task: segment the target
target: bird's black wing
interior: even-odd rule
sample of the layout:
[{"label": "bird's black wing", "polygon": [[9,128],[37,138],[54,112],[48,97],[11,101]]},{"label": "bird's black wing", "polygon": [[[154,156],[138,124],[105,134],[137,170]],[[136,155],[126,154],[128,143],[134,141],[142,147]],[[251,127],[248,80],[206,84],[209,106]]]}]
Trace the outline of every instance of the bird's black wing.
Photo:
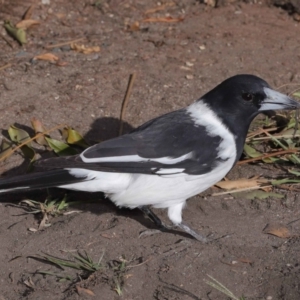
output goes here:
[{"label": "bird's black wing", "polygon": [[82,168],[103,171],[127,173],[135,173],[165,175],[181,174],[181,173],[197,175],[206,173],[212,170],[221,160],[218,155],[219,147],[223,137],[217,136],[210,136],[204,126],[195,125],[194,121],[189,116],[185,109],[182,109],[151,120],[128,134],[100,143],[89,148],[80,155],[76,157],[64,158],[60,158],[41,161],[37,166],[48,168]]}]

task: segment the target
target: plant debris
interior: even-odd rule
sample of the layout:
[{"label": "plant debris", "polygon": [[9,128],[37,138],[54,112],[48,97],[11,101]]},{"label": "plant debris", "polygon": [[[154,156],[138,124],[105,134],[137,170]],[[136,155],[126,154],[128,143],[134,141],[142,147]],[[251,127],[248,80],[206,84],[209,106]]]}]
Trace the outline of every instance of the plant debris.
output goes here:
[{"label": "plant debris", "polygon": [[71,43],[70,45],[71,49],[84,54],[90,54],[96,52],[100,52],[100,48],[99,46],[87,47],[85,45],[81,44],[82,45],[75,43]]},{"label": "plant debris", "polygon": [[272,235],[276,236],[280,238],[284,238],[284,239],[292,237],[292,235],[290,232],[289,228],[281,224],[267,224],[267,226],[263,229],[263,233]]}]

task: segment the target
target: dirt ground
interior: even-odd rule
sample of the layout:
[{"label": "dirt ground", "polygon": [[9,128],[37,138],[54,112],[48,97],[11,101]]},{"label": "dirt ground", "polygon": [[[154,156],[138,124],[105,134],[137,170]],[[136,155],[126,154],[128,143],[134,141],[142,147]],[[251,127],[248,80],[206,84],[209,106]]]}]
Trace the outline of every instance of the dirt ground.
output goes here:
[{"label": "dirt ground", "polygon": [[[64,122],[83,134],[88,141],[93,142],[110,138],[118,135],[120,110],[130,74],[136,72],[136,77],[125,117],[125,132],[161,114],[186,106],[227,77],[240,73],[251,73],[262,77],[274,87],[292,83],[292,85],[281,88],[281,92],[292,92],[300,81],[300,24],[283,9],[263,3],[247,3],[235,2],[214,9],[194,0],[178,1],[146,16],[146,11],[157,7],[159,3],[151,0],[72,1],[50,0],[48,5],[38,1],[31,17],[42,23],[28,32],[28,43],[21,47],[1,29],[4,39],[0,39],[0,67],[10,63],[11,67],[0,70],[0,125],[3,136],[12,123],[30,127],[30,118],[37,117],[48,129]],[[0,197],[0,300],[32,299],[211,299],[230,299],[204,282],[212,276],[239,297],[243,296],[247,299],[278,299],[293,300],[300,299],[300,239],[296,237],[288,240],[264,234],[263,229],[269,223],[287,224],[299,218],[300,203],[296,193],[279,190],[284,199],[249,200],[227,196],[211,197],[211,190],[190,200],[182,216],[194,229],[214,239],[211,243],[204,245],[177,231],[139,238],[139,232],[156,227],[137,210],[118,209],[100,194],[69,193],[70,201],[81,201],[69,210],[79,209],[83,212],[52,218],[50,227],[34,232],[28,229],[38,227],[40,219],[32,214],[26,214],[16,204],[23,199],[45,200],[46,191]],[[77,251],[86,252],[96,261],[103,255],[103,268],[91,275],[68,268],[64,270],[31,257],[47,253],[60,258],[68,258]],[[249,164],[233,168],[228,178],[249,177],[260,174],[266,177],[274,177],[285,172],[275,165]],[[33,1],[3,0],[0,5],[0,19],[17,23]],[[88,47],[100,46],[102,51],[88,54],[72,51],[68,45],[59,46],[46,50],[46,46],[62,43],[84,37],[80,42]],[[1,172],[4,176],[25,172],[21,155],[17,154],[1,165]],[[32,61],[33,56],[50,51],[60,58],[61,66],[45,61]],[[181,22],[141,22],[146,19],[156,17],[182,18]],[[61,283],[56,276],[42,275],[37,271],[48,271],[62,276],[71,275],[73,279]],[[300,221],[290,224],[294,232],[299,232]],[[162,219],[167,220],[165,211],[155,210]],[[53,194],[65,193],[54,189]]]}]

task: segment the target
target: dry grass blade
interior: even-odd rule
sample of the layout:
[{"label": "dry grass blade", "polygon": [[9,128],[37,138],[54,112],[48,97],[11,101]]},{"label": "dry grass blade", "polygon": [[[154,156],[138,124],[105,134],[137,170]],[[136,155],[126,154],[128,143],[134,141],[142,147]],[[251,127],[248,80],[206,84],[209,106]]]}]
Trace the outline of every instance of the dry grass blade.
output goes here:
[{"label": "dry grass blade", "polygon": [[[217,196],[229,194],[236,193],[245,192],[255,190],[261,189],[262,187],[261,185],[256,185],[258,186],[254,186],[249,188],[244,188],[233,190],[227,191],[225,192],[213,193],[212,196]],[[263,186],[264,190],[266,188],[270,188],[273,186],[271,185],[265,185],[267,186]]]},{"label": "dry grass blade", "polygon": [[245,300],[245,298],[243,297],[239,297],[241,298],[236,297],[230,290],[218,281],[213,277],[209,275],[206,275],[213,281],[209,281],[205,279],[204,280],[205,283],[216,289],[227,296],[234,300]]},{"label": "dry grass blade", "polygon": [[121,135],[123,131],[123,122],[126,111],[126,110],[129,100],[132,90],[134,82],[136,77],[136,73],[134,71],[134,73],[130,75],[129,81],[126,92],[122,105],[120,116],[120,122],[119,135]]},{"label": "dry grass blade", "polygon": [[52,62],[56,62],[60,59],[57,56],[51,53],[43,53],[45,54],[41,54],[34,57],[35,60],[44,60]]},{"label": "dry grass blade", "polygon": [[51,45],[48,45],[43,48],[48,49],[58,48],[63,46],[70,45],[70,44],[82,41],[86,39],[84,36],[83,38],[79,38],[77,39],[64,42]]},{"label": "dry grass blade", "polygon": [[0,66],[0,71],[10,67],[13,65],[10,63],[9,63],[5,65],[1,67]]},{"label": "dry grass blade", "polygon": [[142,22],[147,23],[153,23],[157,22],[164,23],[173,23],[182,22],[184,19],[184,17],[172,18],[174,17],[160,17],[156,18],[149,18],[142,20]]}]

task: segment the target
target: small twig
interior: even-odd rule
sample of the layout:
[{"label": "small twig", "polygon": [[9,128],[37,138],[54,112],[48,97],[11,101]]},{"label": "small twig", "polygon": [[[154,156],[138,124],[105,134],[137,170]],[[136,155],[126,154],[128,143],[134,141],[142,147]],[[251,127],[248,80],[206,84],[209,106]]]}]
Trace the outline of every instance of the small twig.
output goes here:
[{"label": "small twig", "polygon": [[63,127],[67,126],[65,124],[61,124],[41,133],[36,134],[35,136],[25,141],[17,146],[2,157],[1,156],[0,161],[2,161],[4,160],[17,150],[21,148],[23,146],[34,140],[35,140],[40,137],[49,133],[52,131],[56,130],[62,127]]},{"label": "small twig", "polygon": [[288,94],[290,96],[294,94],[296,92],[300,90],[299,86],[297,89],[295,89]]},{"label": "small twig", "polygon": [[5,65],[1,67],[0,66],[0,71],[10,67],[13,65],[10,63],[9,63]]},{"label": "small twig", "polygon": [[286,86],[292,86],[297,85],[295,86],[300,86],[300,83],[288,83],[284,84],[280,86],[276,87],[276,90],[278,90]]},{"label": "small twig", "polygon": [[60,47],[74,43],[81,41],[85,39],[85,37],[81,38],[80,38],[73,40],[69,41],[56,44],[52,45],[48,45],[43,48],[47,49],[50,49]]},{"label": "small twig", "polygon": [[300,218],[297,219],[292,221],[287,224],[288,225],[290,225],[294,223],[299,221],[300,219]]},{"label": "small twig", "polygon": [[13,49],[13,46],[11,42],[10,44],[10,42],[6,37],[2,35],[3,36],[1,36],[6,43]]},{"label": "small twig", "polygon": [[254,187],[238,189],[224,192],[214,193],[210,196],[218,196],[222,195],[235,193],[247,191],[256,190],[263,188],[268,188],[273,186],[271,185],[268,185],[264,186],[254,186]]},{"label": "small twig", "polygon": [[134,265],[130,265],[126,268],[131,268],[140,266],[150,261],[151,259],[152,261],[152,257],[150,257],[141,263]]},{"label": "small twig", "polygon": [[300,190],[300,189],[294,188],[293,187],[294,185],[298,185],[297,184],[298,183],[293,184],[290,186],[282,184],[275,187],[277,188],[285,190],[299,192]]},{"label": "small twig", "polygon": [[133,84],[135,80],[136,76],[136,72],[134,72],[134,73],[130,75],[128,84],[126,92],[122,105],[120,116],[120,122],[119,135],[121,135],[123,131],[123,121],[126,110],[128,103],[132,90]]},{"label": "small twig", "polygon": [[[291,138],[300,137],[300,134],[294,134],[296,135],[290,134],[288,135],[274,135],[275,138]],[[267,136],[265,137],[261,137],[250,139],[253,141],[265,140],[269,140],[273,138],[271,137]]]},{"label": "small twig", "polygon": [[247,140],[250,139],[251,139],[255,136],[259,135],[264,132],[265,131],[269,132],[270,131],[274,131],[278,129],[278,127],[274,127],[272,128],[264,129],[264,131],[261,128],[254,132],[249,133],[247,136]]},{"label": "small twig", "polygon": [[[281,146],[281,148],[282,148],[288,151],[289,150],[291,150],[287,148],[289,147],[287,147],[274,136],[273,136],[267,132],[263,129],[262,129],[265,134],[271,137],[271,139]],[[298,164],[300,164],[300,160],[299,157],[298,157],[293,154],[292,153],[292,158],[293,156],[294,160],[296,160]]]},{"label": "small twig", "polygon": [[261,156],[249,159],[248,159],[241,161],[238,162],[237,165],[240,165],[255,161],[264,159],[269,157],[273,157],[279,155],[295,153],[296,153],[300,150],[294,149],[290,149],[288,150],[284,150],[273,153],[266,154]]}]

